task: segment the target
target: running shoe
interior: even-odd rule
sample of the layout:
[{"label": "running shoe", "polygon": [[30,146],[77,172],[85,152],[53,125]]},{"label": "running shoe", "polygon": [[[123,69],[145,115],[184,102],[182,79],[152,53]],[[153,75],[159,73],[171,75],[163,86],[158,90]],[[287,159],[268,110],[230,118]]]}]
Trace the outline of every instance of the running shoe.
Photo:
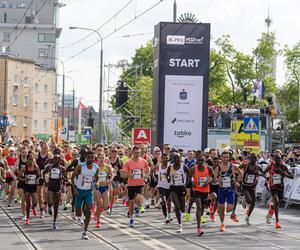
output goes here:
[{"label": "running shoe", "polygon": [[210,220],[211,222],[215,222],[216,220],[215,219],[215,215],[213,214],[210,215]]},{"label": "running shoe", "polygon": [[33,216],[37,216],[37,212],[36,208],[32,208],[32,212]]},{"label": "running shoe", "polygon": [[225,226],[226,225],[222,224],[220,226],[220,231],[223,232],[225,231]]},{"label": "running shoe", "polygon": [[246,225],[251,225],[249,216],[246,216],[245,221]]},{"label": "running shoe", "polygon": [[96,223],[96,228],[101,228],[102,225],[99,219]]},{"label": "running shoe", "polygon": [[190,213],[187,212],[185,218],[186,222],[189,222],[190,220]]},{"label": "running shoe", "polygon": [[26,218],[25,221],[25,225],[29,225],[30,223],[29,218]]},{"label": "running shoe", "polygon": [[275,228],[278,229],[280,229],[282,227],[279,221],[277,222],[276,223]]},{"label": "running shoe", "polygon": [[53,210],[52,212],[52,207],[48,207],[48,213],[51,217]]},{"label": "running shoe", "polygon": [[181,233],[183,229],[182,228],[182,224],[179,224],[177,228],[177,233]]},{"label": "running shoe", "polygon": [[269,215],[271,218],[274,214],[274,210],[273,205],[271,202],[269,205]]},{"label": "running shoe", "polygon": [[150,207],[148,203],[146,206],[146,209],[150,209]]},{"label": "running shoe", "polygon": [[83,218],[81,218],[80,217],[79,222],[82,226],[84,223],[84,222]]},{"label": "running shoe", "polygon": [[44,218],[44,211],[42,209],[40,212],[40,217],[41,219]]},{"label": "running shoe", "polygon": [[271,216],[270,218],[269,213],[266,217],[266,222],[267,224],[271,224]]},{"label": "running shoe", "polygon": [[53,228],[54,230],[58,230],[58,227],[56,222],[53,222]]},{"label": "running shoe", "polygon": [[134,210],[135,215],[138,217],[139,215],[139,208],[137,207],[135,207]]},{"label": "running shoe", "polygon": [[170,221],[168,217],[168,215],[165,219],[165,224],[168,224]]},{"label": "running shoe", "polygon": [[168,218],[171,223],[173,220],[172,216],[169,214],[168,213]]},{"label": "running shoe", "polygon": [[130,227],[134,227],[134,219],[130,219],[130,224],[129,222],[130,226]]},{"label": "running shoe", "polygon": [[11,204],[9,203],[8,202],[7,207],[11,207]]},{"label": "running shoe", "polygon": [[204,232],[201,228],[197,228],[197,232],[198,236],[202,236],[204,233]]},{"label": "running shoe", "polygon": [[108,215],[111,215],[112,213],[112,208],[108,208],[107,211]]},{"label": "running shoe", "polygon": [[25,221],[26,220],[26,216],[25,215],[22,219],[22,221]]},{"label": "running shoe", "polygon": [[203,225],[204,224],[206,223],[206,218],[205,220],[204,216],[201,216],[200,221]]},{"label": "running shoe", "polygon": [[85,240],[89,240],[89,237],[88,237],[86,232],[83,232],[82,235],[82,239]]},{"label": "running shoe", "polygon": [[239,222],[239,220],[236,214],[231,214],[230,216],[230,220],[231,219],[235,222]]},{"label": "running shoe", "polygon": [[144,205],[141,205],[139,208],[139,212],[142,213],[146,212],[145,211]]}]

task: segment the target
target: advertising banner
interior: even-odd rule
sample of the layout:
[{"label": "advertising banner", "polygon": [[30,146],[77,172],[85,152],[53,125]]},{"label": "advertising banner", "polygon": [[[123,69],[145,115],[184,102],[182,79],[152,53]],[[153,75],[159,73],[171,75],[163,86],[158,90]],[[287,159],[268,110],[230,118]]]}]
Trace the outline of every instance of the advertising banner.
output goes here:
[{"label": "advertising banner", "polygon": [[260,134],[258,133],[245,133],[244,130],[244,121],[242,120],[232,120],[231,122],[230,143],[231,148],[236,149],[248,149],[252,152],[256,153],[260,153]]},{"label": "advertising banner", "polygon": [[210,24],[200,23],[168,23],[162,22],[155,26],[154,51],[154,72],[152,106],[152,146],[161,146],[166,143],[174,147],[186,150],[191,149],[203,149],[207,146],[208,104],[208,85],[209,63],[210,41]]}]

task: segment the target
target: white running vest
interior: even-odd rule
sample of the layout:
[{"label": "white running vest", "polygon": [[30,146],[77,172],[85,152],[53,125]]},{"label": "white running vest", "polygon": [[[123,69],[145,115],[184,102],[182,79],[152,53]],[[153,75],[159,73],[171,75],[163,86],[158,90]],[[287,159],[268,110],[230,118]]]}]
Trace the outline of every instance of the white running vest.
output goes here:
[{"label": "white running vest", "polygon": [[93,163],[92,164],[92,169],[88,169],[86,162],[82,162],[84,163],[81,163],[81,172],[78,176],[77,180],[76,181],[76,186],[78,189],[85,190],[89,190],[93,188],[94,182],[94,178],[98,167],[97,164]]}]

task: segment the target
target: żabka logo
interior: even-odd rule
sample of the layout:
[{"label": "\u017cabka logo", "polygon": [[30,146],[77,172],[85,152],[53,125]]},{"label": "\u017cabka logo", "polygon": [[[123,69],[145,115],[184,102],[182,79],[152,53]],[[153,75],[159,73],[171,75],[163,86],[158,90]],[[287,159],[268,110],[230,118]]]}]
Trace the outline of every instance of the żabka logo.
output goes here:
[{"label": "\u017cabka logo", "polygon": [[189,131],[184,131],[180,130],[182,131],[174,131],[174,135],[178,137],[179,138],[184,138],[186,136],[190,136],[193,134]]}]

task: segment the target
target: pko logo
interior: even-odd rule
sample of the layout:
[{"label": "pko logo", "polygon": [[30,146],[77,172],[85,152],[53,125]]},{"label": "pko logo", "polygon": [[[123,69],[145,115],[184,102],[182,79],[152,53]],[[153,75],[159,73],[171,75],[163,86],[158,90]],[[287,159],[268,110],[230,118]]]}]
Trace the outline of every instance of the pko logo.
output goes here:
[{"label": "pko logo", "polygon": [[187,136],[191,136],[193,134],[189,131],[184,131],[180,130],[182,131],[174,131],[174,135],[178,137],[179,138],[183,138]]},{"label": "pko logo", "polygon": [[172,45],[184,45],[185,43],[185,36],[184,36],[168,35],[167,38],[167,44]]}]

